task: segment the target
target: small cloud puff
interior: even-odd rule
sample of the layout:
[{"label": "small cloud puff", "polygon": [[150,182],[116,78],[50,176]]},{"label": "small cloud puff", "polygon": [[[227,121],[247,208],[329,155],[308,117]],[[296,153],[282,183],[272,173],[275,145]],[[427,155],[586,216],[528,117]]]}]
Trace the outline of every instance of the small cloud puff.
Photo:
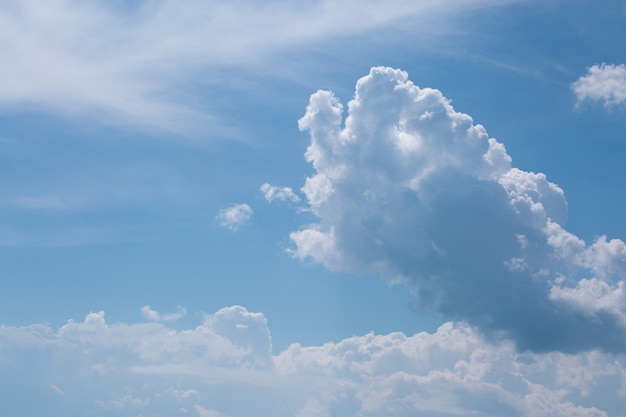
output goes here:
[{"label": "small cloud puff", "polygon": [[57,386],[53,384],[51,384],[50,387],[50,389],[54,392],[59,395],[64,395],[64,393],[62,389],[61,389]]},{"label": "small cloud puff", "polygon": [[597,101],[602,101],[605,107],[616,106],[623,104],[626,100],[626,65],[622,64],[617,65],[601,63],[600,65],[596,64],[588,68],[587,74],[580,77],[577,81],[572,84],[572,89],[576,95],[578,104],[586,100]]},{"label": "small cloud puff", "polygon": [[173,322],[178,320],[182,318],[186,315],[186,309],[178,305],[176,312],[170,313],[160,313],[152,309],[148,305],[143,307],[142,307],[141,311],[143,316],[148,320],[158,322]]},{"label": "small cloud puff", "polygon": [[252,208],[246,204],[235,204],[224,209],[220,210],[216,217],[216,219],[220,226],[224,227],[234,232],[244,225],[251,219],[253,212]]},{"label": "small cloud puff", "polygon": [[265,183],[261,185],[260,189],[263,194],[267,202],[271,203],[276,200],[287,202],[291,202],[296,203],[300,201],[300,199],[293,191],[290,187],[282,187],[270,185],[269,183]]},{"label": "small cloud puff", "polygon": [[197,412],[200,417],[228,417],[228,416],[215,410],[209,409],[207,409],[199,405],[194,406]]}]

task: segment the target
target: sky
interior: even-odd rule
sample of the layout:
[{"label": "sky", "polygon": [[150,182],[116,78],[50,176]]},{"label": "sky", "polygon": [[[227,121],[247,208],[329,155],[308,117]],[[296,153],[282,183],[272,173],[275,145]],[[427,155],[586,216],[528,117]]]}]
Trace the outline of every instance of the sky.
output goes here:
[{"label": "sky", "polygon": [[293,417],[448,416],[626,416],[626,170],[626,3],[622,0],[432,0],[252,1],[210,2],[197,0],[69,1],[0,0],[0,404],[11,416],[163,416],[242,417],[261,415]]}]

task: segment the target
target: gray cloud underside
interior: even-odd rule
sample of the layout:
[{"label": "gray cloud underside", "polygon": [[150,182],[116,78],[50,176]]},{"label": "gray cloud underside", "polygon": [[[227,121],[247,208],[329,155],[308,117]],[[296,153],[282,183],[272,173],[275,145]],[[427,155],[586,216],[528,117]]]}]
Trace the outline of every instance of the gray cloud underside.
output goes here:
[{"label": "gray cloud underside", "polygon": [[335,270],[379,275],[391,282],[401,282],[414,291],[423,310],[477,326],[489,336],[512,338],[521,350],[575,352],[596,348],[612,352],[626,352],[626,308],[624,285],[626,274],[626,245],[620,240],[600,237],[590,246],[564,229],[568,207],[562,190],[541,174],[514,168],[503,145],[489,136],[481,125],[474,125],[470,116],[455,111],[438,90],[415,86],[402,71],[379,67],[358,81],[354,98],[348,105],[347,117],[343,118],[343,107],[331,93],[322,91],[313,94],[299,128],[309,131],[312,141],[305,155],[316,171],[303,186],[311,210],[320,220],[291,234],[296,257],[314,259]]}]

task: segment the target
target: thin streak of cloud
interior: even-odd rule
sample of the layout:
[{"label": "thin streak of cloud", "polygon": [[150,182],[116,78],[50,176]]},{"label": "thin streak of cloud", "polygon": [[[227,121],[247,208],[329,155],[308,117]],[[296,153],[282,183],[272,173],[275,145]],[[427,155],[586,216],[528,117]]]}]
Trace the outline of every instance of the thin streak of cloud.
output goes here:
[{"label": "thin streak of cloud", "polygon": [[[141,0],[132,5],[116,3],[86,2],[77,3],[67,0],[52,0],[43,4],[35,0],[13,1],[3,2],[0,8],[0,47],[5,57],[0,72],[0,105],[4,110],[21,106],[41,108],[73,114],[86,112],[105,121],[191,134],[197,129],[210,124],[215,131],[220,125],[210,110],[190,104],[189,85],[199,81],[209,85],[221,83],[223,76],[215,77],[214,70],[230,68],[245,69],[279,51],[391,26],[396,22],[410,18],[415,21],[414,30],[425,30],[426,23],[484,7],[498,6],[513,1],[483,0],[441,2],[432,0],[416,2],[397,0],[383,2],[378,0],[333,2],[328,0],[296,3],[279,0],[262,3],[244,0],[236,2],[172,1],[165,0],[149,1]],[[222,133],[235,135],[236,131],[221,122]]]}]

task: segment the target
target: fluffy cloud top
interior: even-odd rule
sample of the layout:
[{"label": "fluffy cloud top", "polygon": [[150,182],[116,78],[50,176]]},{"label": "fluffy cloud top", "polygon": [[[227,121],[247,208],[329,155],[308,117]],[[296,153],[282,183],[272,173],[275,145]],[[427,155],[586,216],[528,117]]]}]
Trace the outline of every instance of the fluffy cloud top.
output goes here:
[{"label": "fluffy cloud top", "polygon": [[81,322],[70,321],[58,330],[44,324],[19,327],[0,326],[0,396],[4,411],[10,415],[45,415],[53,417],[71,415],[112,416],[131,416],[184,415],[202,417],[246,417],[252,415],[268,415],[280,417],[371,417],[384,415],[392,417],[425,416],[451,417],[460,415],[530,417],[624,417],[622,404],[626,395],[626,366],[624,359],[596,351],[570,355],[559,353],[518,353],[510,342],[493,343],[486,340],[474,328],[462,323],[445,323],[434,333],[374,335],[368,334],[318,346],[293,345],[276,355],[272,355],[270,334],[265,316],[233,305],[208,316],[195,328],[177,330],[158,323],[108,323],[103,312],[91,313]]},{"label": "fluffy cloud top", "polygon": [[580,77],[577,81],[572,84],[572,88],[578,99],[578,103],[588,100],[597,101],[602,101],[606,107],[623,104],[626,100],[626,66],[623,64],[617,65],[601,63],[600,65],[596,64],[589,68],[587,74]]},{"label": "fluffy cloud top", "polygon": [[253,212],[252,208],[246,204],[235,204],[219,211],[216,217],[216,219],[221,226],[230,229],[231,231],[235,231],[245,224],[251,219]]},{"label": "fluffy cloud top", "polygon": [[564,229],[568,209],[563,191],[543,175],[514,168],[503,144],[488,136],[483,126],[474,124],[470,116],[455,111],[438,90],[415,86],[404,71],[378,67],[357,82],[354,99],[348,104],[348,116],[343,120],[343,107],[330,92],[320,91],[312,95],[306,113],[299,122],[300,129],[310,131],[311,143],[305,155],[316,171],[302,186],[311,210],[320,220],[291,234],[296,257],[314,259],[335,270],[378,274],[388,281],[405,283],[416,294],[420,309],[473,324],[492,337],[506,336],[513,339],[521,350],[557,350],[574,352],[594,348],[626,353],[626,296],[623,289],[626,276],[626,247],[621,240],[608,240],[603,236],[590,246]]}]

